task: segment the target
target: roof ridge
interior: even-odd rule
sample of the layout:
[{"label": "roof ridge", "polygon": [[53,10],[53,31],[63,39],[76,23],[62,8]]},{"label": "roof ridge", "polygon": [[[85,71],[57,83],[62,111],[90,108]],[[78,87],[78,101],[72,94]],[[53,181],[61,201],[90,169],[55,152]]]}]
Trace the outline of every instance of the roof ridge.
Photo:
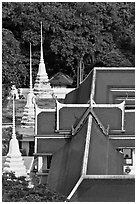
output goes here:
[{"label": "roof ridge", "polygon": [[87,119],[89,114],[89,111],[90,107],[88,107],[81,117],[78,123],[79,124],[76,124],[75,128],[73,125],[72,128],[72,135],[75,135],[81,128],[81,126],[82,128]]},{"label": "roof ridge", "polygon": [[108,126],[107,130],[98,118],[93,109],[90,105],[81,117],[77,125],[75,126],[77,127],[72,126],[72,136],[73,136],[82,128],[86,121],[90,113],[92,116],[92,117],[96,123],[99,127],[100,129],[103,133],[104,134],[107,136],[108,135],[109,127],[110,126]]}]

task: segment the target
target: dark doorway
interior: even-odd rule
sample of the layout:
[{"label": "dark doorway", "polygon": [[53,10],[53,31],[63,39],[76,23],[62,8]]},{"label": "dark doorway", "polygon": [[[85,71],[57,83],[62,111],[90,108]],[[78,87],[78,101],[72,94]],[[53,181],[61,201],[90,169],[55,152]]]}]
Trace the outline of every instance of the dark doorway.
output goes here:
[{"label": "dark doorway", "polygon": [[32,156],[33,156],[34,150],[34,141],[30,141],[29,144],[29,154],[27,155]]}]

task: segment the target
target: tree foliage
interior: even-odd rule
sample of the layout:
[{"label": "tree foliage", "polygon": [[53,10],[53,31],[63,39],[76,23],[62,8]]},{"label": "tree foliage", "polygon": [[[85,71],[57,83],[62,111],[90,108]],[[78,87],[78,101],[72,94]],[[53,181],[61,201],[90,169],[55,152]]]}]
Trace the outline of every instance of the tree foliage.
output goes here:
[{"label": "tree foliage", "polygon": [[8,83],[12,81],[19,86],[28,86],[29,79],[29,75],[27,76],[29,72],[29,43],[32,42],[33,72],[34,80],[35,78],[39,64],[40,48],[40,21],[43,21],[43,37],[44,57],[47,70],[49,77],[60,70],[76,78],[77,68],[81,59],[83,60],[85,67],[85,73],[88,73],[93,66],[113,66],[117,67],[122,66],[134,66],[135,64],[135,17],[135,2],[63,2],[32,2],[28,3],[10,2],[3,2],[2,10],[3,14],[2,18],[3,22],[3,83]]},{"label": "tree foliage", "polygon": [[51,190],[44,184],[39,184],[36,182],[32,185],[31,183],[31,189],[29,184],[30,180],[29,180],[24,177],[19,177],[17,178],[14,173],[3,173],[2,178],[2,201],[5,202],[59,202],[63,201],[62,202],[66,200],[66,197],[56,192]]},{"label": "tree foliage", "polygon": [[3,39],[3,48],[2,59],[3,57],[2,63],[3,70],[2,68],[2,79],[4,84],[9,84],[13,83],[19,85],[23,85],[25,82],[26,69],[23,63],[23,56],[21,53],[20,46],[20,42],[17,40],[16,39],[11,31],[7,29],[3,29],[2,31]]}]

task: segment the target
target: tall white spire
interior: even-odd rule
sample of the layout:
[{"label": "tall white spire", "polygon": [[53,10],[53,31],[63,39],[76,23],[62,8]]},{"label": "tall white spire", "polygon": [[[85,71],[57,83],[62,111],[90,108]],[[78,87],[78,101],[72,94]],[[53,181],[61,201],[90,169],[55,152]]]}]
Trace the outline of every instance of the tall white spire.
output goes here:
[{"label": "tall white spire", "polygon": [[13,120],[12,133],[12,139],[15,139],[16,138],[15,125],[15,105],[14,94],[13,97]]},{"label": "tall white spire", "polygon": [[32,66],[31,51],[31,42],[30,44],[30,85],[29,89],[30,87],[29,94],[27,96],[27,102],[24,109],[23,116],[21,121],[22,127],[30,127],[30,126],[34,127],[34,120],[35,116],[34,113],[35,115],[34,110],[34,105],[32,101],[34,96],[32,85]]},{"label": "tall white spire", "polygon": [[20,176],[27,176],[26,169],[25,164],[24,166],[24,161],[22,159],[21,153],[19,149],[19,146],[18,141],[16,137],[15,128],[15,108],[14,93],[13,96],[13,122],[12,133],[12,137],[9,144],[9,150],[4,164],[4,168],[3,171],[6,172],[14,172],[17,177]]},{"label": "tall white spire", "polygon": [[34,91],[33,90],[32,85],[32,65],[31,52],[31,42],[30,44],[30,92]]},{"label": "tall white spire", "polygon": [[42,35],[43,37],[42,32],[42,20],[41,23],[41,55],[40,62],[43,63],[44,63],[43,52],[43,44]]},{"label": "tall white spire", "polygon": [[43,47],[42,32],[42,21],[41,24],[41,46],[40,61],[39,68],[38,72],[37,77],[38,78],[41,80],[43,80],[47,82],[49,81],[48,76],[46,70],[45,63],[44,62],[43,51]]},{"label": "tall white spire", "polygon": [[48,76],[47,74],[45,65],[44,61],[43,52],[43,47],[42,32],[42,21],[41,23],[41,47],[40,60],[39,67],[36,79],[34,86],[34,93],[40,98],[52,98],[52,92],[53,92],[50,85]]}]

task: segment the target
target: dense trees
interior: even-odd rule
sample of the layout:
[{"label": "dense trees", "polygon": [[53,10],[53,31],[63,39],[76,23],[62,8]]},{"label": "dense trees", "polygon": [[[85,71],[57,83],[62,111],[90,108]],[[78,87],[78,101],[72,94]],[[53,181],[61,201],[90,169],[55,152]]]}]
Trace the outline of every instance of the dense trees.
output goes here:
[{"label": "dense trees", "polygon": [[135,39],[134,35],[135,29],[135,2],[108,2],[110,3],[102,2],[84,2],[86,3],[78,2],[38,2],[24,3],[4,2],[2,7],[3,15],[2,14],[3,26],[3,83],[7,84],[8,83],[13,82],[17,85],[23,87],[28,86],[29,77],[27,75],[29,72],[29,42],[32,42],[33,70],[33,78],[35,79],[38,67],[40,51],[40,21],[43,21],[43,42],[45,62],[49,76],[50,76],[59,71],[62,71],[70,75],[75,78],[80,61],[82,60],[85,66],[85,74],[87,74],[94,65],[99,66],[134,66],[135,62],[134,58],[135,46]]},{"label": "dense trees", "polygon": [[66,197],[63,196],[56,192],[50,190],[46,185],[42,184],[38,184],[38,179],[33,176],[31,183],[32,188],[31,189],[29,183],[30,181],[24,177],[18,177],[17,179],[13,173],[6,174],[8,173],[4,173],[2,177],[2,201],[5,202],[59,202],[63,201],[62,202],[66,200]]}]

